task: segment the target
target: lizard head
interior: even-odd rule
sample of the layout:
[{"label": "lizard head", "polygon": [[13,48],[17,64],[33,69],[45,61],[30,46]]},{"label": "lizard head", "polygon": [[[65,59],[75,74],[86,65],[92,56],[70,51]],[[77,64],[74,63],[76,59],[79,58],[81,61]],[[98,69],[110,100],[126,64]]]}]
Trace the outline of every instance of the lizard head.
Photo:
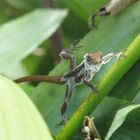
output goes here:
[{"label": "lizard head", "polygon": [[91,65],[101,63],[102,61],[102,52],[98,51],[96,52],[88,53],[84,55],[84,58],[88,63],[89,64]]}]

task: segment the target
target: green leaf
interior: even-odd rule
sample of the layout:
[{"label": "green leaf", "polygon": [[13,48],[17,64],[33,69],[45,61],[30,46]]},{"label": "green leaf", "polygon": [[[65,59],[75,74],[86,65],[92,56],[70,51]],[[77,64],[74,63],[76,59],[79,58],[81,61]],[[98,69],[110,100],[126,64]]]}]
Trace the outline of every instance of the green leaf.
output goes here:
[{"label": "green leaf", "polygon": [[30,53],[44,41],[52,35],[60,25],[65,17],[66,17],[67,11],[65,10],[50,10],[52,9],[47,10],[43,10],[39,9],[41,10],[36,10],[19,18],[7,23],[0,27],[0,58],[1,56],[0,63],[0,72],[3,72],[14,64],[20,61],[21,60]]},{"label": "green leaf", "polygon": [[[116,130],[123,124],[126,119],[127,115],[128,115],[133,111],[139,108],[140,110],[140,105],[139,104],[137,105],[131,105],[122,109],[118,111],[111,125],[111,127],[110,127],[108,132],[105,138],[105,140],[109,140],[113,134],[113,132],[114,134]],[[139,120],[134,120],[140,122],[140,118]],[[136,137],[138,138],[140,135],[138,136]],[[126,138],[127,140],[127,136],[125,136]],[[129,132],[126,133],[129,134]]]},{"label": "green leaf", "polygon": [[22,90],[15,84],[11,81],[4,77],[0,76],[0,139],[3,140],[32,140],[30,139],[36,140],[40,140],[38,139],[45,140],[53,140],[53,138],[51,136],[49,131],[40,114],[32,102]]},{"label": "green leaf", "polygon": [[109,97],[105,97],[100,103],[96,109],[95,109],[91,115],[92,116],[96,119],[94,119],[95,121],[95,125],[96,123],[97,129],[98,129],[101,136],[103,138],[106,134],[116,113],[117,110],[121,108],[131,104],[132,103],[122,99],[120,99]]}]

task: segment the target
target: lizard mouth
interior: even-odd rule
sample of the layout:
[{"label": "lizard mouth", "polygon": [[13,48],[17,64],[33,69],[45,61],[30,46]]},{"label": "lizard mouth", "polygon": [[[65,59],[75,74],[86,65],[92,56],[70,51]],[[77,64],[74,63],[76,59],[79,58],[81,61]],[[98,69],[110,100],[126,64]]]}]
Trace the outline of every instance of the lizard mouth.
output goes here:
[{"label": "lizard mouth", "polygon": [[102,58],[102,54],[98,52],[93,52],[95,53],[86,54],[84,57],[88,64],[91,65],[97,64],[101,63]]},{"label": "lizard mouth", "polygon": [[90,60],[87,61],[89,65],[95,65],[101,63],[101,61],[92,60],[88,61]]}]

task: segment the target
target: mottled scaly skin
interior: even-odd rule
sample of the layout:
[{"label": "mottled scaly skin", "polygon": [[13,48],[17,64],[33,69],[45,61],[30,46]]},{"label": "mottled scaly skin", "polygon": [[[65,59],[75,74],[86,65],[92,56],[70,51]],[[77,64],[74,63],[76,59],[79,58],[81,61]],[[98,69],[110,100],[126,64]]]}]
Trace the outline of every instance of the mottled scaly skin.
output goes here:
[{"label": "mottled scaly skin", "polygon": [[70,61],[71,63],[70,65],[72,66],[71,70],[62,77],[62,81],[65,81],[67,89],[66,90],[65,98],[61,108],[62,121],[64,124],[67,120],[67,117],[65,115],[67,108],[68,105],[72,94],[73,88],[77,85],[83,84],[83,83],[88,86],[93,90],[96,92],[98,92],[98,91],[95,86],[91,81],[95,74],[99,71],[102,66],[102,65],[107,63],[111,60],[113,56],[116,56],[118,60],[122,55],[123,57],[123,53],[121,52],[117,53],[113,53],[113,52],[108,54],[104,56],[103,57],[102,52],[94,52],[85,54],[83,60],[78,66],[74,67],[76,59],[75,59],[66,52],[63,51],[61,55],[62,59],[63,57],[63,55],[68,58],[69,55],[70,59],[75,61]]}]

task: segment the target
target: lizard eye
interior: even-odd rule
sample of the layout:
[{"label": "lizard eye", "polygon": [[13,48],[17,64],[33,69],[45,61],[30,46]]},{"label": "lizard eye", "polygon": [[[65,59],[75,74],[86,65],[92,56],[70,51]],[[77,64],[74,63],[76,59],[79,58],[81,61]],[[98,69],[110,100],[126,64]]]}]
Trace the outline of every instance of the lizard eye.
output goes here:
[{"label": "lizard eye", "polygon": [[87,60],[91,60],[91,56],[89,55],[87,55]]},{"label": "lizard eye", "polygon": [[101,57],[102,59],[103,55],[101,52]]}]

